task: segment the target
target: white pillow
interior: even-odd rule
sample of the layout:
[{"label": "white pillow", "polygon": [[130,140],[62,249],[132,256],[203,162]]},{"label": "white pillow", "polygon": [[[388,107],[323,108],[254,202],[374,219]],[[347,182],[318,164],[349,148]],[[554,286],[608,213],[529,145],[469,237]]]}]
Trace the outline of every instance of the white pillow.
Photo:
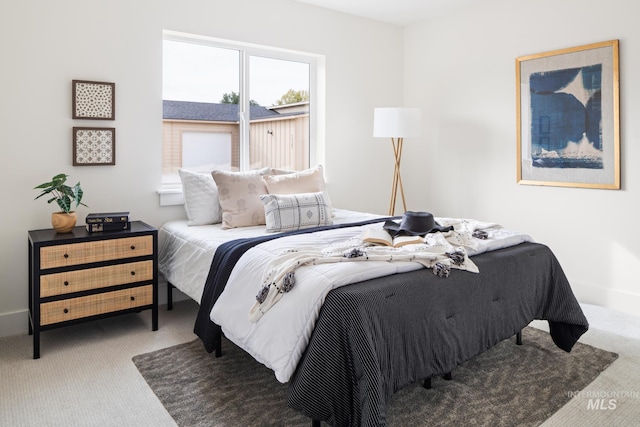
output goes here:
[{"label": "white pillow", "polygon": [[218,190],[218,196],[222,210],[222,228],[226,229],[240,227],[260,225],[265,224],[264,207],[261,202],[259,197],[267,193],[267,189],[262,179],[262,175],[272,172],[270,168],[263,168],[263,169],[246,172],[213,171],[211,175],[217,186]]},{"label": "white pillow", "polygon": [[313,193],[291,194],[286,195],[278,194],[268,194],[260,196],[260,199],[264,205],[264,210],[266,222],[266,228],[268,232],[279,232],[290,231],[332,224],[331,207],[326,193],[322,192],[317,192]]},{"label": "white pillow", "polygon": [[219,223],[222,221],[222,210],[218,198],[218,190],[211,174],[204,174],[181,169],[179,171],[184,199],[184,205],[188,220],[188,225],[192,226]]}]

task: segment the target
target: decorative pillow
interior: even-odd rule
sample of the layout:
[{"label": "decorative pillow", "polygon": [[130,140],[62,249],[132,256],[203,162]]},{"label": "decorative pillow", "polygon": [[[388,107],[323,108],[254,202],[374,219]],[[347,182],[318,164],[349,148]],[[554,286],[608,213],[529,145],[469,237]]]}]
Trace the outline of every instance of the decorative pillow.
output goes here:
[{"label": "decorative pillow", "polygon": [[326,193],[322,192],[316,192],[312,193],[290,194],[287,195],[277,194],[267,194],[259,197],[264,205],[264,209],[266,221],[266,228],[268,232],[280,232],[296,230],[313,227],[332,224],[331,207]]},{"label": "decorative pillow", "polygon": [[[301,171],[287,174],[275,175],[271,174],[263,177],[269,194],[293,194],[317,192],[325,192],[325,184],[322,164],[315,167]],[[329,204],[330,209],[333,215],[330,198],[327,192],[325,195]]]},{"label": "decorative pillow", "polygon": [[271,171],[272,172],[268,175],[279,175],[296,173],[298,171],[286,169],[272,168]]},{"label": "decorative pillow", "polygon": [[188,225],[193,226],[220,223],[222,219],[222,210],[218,198],[218,189],[211,175],[180,169],[179,173],[182,185],[184,200],[184,205],[188,220]]},{"label": "decorative pillow", "polygon": [[269,194],[292,194],[320,192],[325,190],[325,184],[322,165],[319,165],[314,168],[292,173],[288,173],[276,175],[267,175],[262,176]]},{"label": "decorative pillow", "polygon": [[259,170],[244,172],[212,171],[212,176],[218,188],[218,195],[222,211],[222,228],[226,229],[239,227],[261,225],[265,223],[264,207],[261,202],[259,196],[267,194],[267,189],[261,176],[270,172],[271,168],[265,168]]}]

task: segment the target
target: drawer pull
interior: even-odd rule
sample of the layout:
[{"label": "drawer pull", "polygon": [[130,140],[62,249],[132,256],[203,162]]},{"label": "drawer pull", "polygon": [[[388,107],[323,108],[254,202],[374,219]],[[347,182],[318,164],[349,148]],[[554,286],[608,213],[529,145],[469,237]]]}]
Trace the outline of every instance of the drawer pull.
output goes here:
[{"label": "drawer pull", "polygon": [[131,271],[131,275],[134,276],[135,276],[136,272],[135,274],[135,271]]},{"label": "drawer pull", "polygon": [[130,297],[131,301],[135,301],[135,296],[132,296]]},{"label": "drawer pull", "polygon": [[68,286],[69,284],[69,282],[68,281],[64,281],[64,286]]},{"label": "drawer pull", "polygon": [[132,249],[130,250],[135,250],[135,246],[133,245],[132,244],[130,248]]},{"label": "drawer pull", "polygon": [[63,256],[65,259],[69,257],[69,256],[66,252]]},{"label": "drawer pull", "polygon": [[69,311],[66,307],[63,311],[66,315]]}]

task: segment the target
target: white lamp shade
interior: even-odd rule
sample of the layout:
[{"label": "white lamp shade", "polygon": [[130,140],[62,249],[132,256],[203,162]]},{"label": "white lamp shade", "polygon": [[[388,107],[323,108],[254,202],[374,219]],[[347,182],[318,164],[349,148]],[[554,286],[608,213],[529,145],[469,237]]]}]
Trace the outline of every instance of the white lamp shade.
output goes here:
[{"label": "white lamp shade", "polygon": [[421,132],[421,113],[420,109],[416,108],[388,107],[374,108],[374,124],[373,137],[389,137],[393,138],[416,137],[420,136]]}]

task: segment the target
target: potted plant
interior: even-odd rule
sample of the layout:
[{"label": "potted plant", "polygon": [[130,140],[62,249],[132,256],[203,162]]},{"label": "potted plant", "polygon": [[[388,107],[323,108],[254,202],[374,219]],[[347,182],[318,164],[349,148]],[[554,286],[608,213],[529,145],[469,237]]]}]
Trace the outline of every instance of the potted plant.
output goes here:
[{"label": "potted plant", "polygon": [[79,205],[88,206],[81,202],[83,195],[83,191],[79,182],[72,187],[65,184],[68,175],[64,174],[59,174],[54,176],[50,182],[46,182],[33,188],[43,190],[34,200],[46,195],[52,196],[46,202],[51,203],[55,200],[62,211],[52,213],[51,219],[53,228],[60,233],[67,233],[71,231],[75,225],[77,220],[76,212],[72,210],[72,203],[75,203],[75,210]]}]

